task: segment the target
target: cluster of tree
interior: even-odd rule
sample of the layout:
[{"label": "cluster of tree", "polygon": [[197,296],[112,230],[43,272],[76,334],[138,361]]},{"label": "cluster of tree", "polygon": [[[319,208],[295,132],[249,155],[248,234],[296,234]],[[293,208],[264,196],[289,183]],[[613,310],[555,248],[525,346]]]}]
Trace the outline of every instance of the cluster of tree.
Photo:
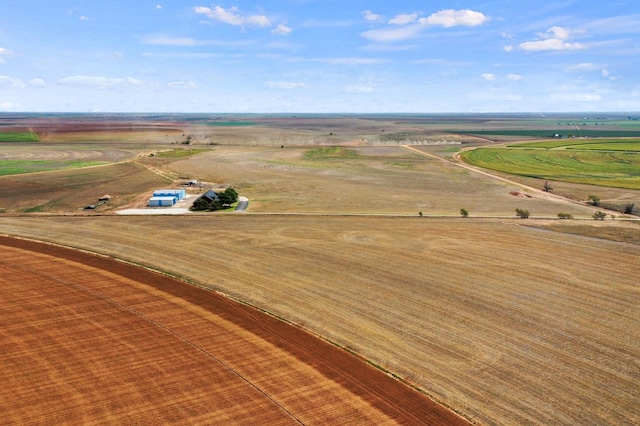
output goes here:
[{"label": "cluster of tree", "polygon": [[213,211],[222,209],[230,207],[234,203],[238,200],[238,193],[232,188],[227,188],[226,190],[217,194],[217,199],[213,200],[209,200],[206,198],[202,197],[196,200],[192,205],[191,210],[196,211]]}]

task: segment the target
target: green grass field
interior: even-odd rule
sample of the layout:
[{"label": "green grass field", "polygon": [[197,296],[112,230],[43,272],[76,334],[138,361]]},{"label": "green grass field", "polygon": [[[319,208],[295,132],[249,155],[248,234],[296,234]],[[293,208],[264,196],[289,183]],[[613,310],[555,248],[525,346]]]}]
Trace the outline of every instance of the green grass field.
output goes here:
[{"label": "green grass field", "polygon": [[0,176],[13,175],[48,171],[68,169],[79,168],[107,164],[107,162],[91,161],[66,160],[58,161],[35,160],[4,160],[0,162]]},{"label": "green grass field", "polygon": [[0,142],[38,142],[39,138],[37,134],[32,132],[0,132]]},{"label": "green grass field", "polygon": [[462,158],[469,163],[481,167],[522,176],[577,183],[628,189],[640,189],[640,141],[611,139],[594,141],[574,140],[563,140],[528,143],[497,148],[482,148],[462,153]]},{"label": "green grass field", "polygon": [[587,140],[583,139],[561,139],[563,140],[540,141],[509,145],[510,148],[531,148],[554,149],[594,150],[603,151],[621,151],[640,152],[640,139],[591,139]]},{"label": "green grass field", "polygon": [[640,130],[635,130],[631,129],[625,130],[608,130],[586,129],[582,128],[579,130],[575,128],[567,127],[569,128],[557,128],[551,129],[547,128],[527,130],[521,130],[517,129],[509,130],[467,130],[463,133],[478,136],[506,136],[536,138],[552,138],[555,134],[559,134],[565,137],[569,137],[573,136],[578,137],[616,138],[636,137],[640,137]]},{"label": "green grass field", "polygon": [[154,155],[159,158],[176,159],[180,159],[189,157],[200,153],[209,151],[209,149],[176,149],[168,151],[160,151]]}]

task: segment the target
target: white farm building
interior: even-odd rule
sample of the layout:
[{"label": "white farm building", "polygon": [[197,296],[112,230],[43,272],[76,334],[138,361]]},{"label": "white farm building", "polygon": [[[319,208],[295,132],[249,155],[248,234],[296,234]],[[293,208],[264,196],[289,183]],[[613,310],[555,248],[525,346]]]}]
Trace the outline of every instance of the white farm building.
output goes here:
[{"label": "white farm building", "polygon": [[156,190],[153,192],[153,196],[149,199],[148,204],[149,207],[169,207],[174,206],[177,202],[186,198],[186,191],[182,189],[162,189],[160,190]]}]

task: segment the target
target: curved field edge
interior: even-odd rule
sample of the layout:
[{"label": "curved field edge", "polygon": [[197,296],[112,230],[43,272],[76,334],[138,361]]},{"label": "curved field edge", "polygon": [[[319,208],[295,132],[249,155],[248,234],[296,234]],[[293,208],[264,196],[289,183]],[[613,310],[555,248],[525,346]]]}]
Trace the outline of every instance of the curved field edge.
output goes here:
[{"label": "curved field edge", "polygon": [[[640,359],[640,348],[633,334],[640,326],[635,310],[640,296],[636,279],[640,249],[636,246],[538,230],[495,221],[286,216],[230,216],[225,217],[153,218],[1,218],[0,231],[68,244],[162,269],[248,302],[320,334],[408,380],[473,421],[492,424],[632,424],[640,420],[639,399],[635,391],[640,372],[633,360]],[[165,249],[171,240],[181,241],[170,250]],[[607,387],[593,387],[591,383],[608,383]]]},{"label": "curved field edge", "polygon": [[640,189],[640,152],[611,150],[545,149],[528,147],[528,143],[509,148],[503,147],[478,148],[460,153],[460,158],[472,165],[511,174],[535,178],[628,189]]},{"label": "curved field edge", "polygon": [[[38,279],[4,281],[5,287],[27,287],[16,296],[5,295],[2,300],[21,298],[26,305],[41,305],[41,310],[21,310],[22,303],[13,303],[10,328],[18,335],[8,335],[11,342],[2,363],[19,375],[31,368],[17,361],[16,345],[21,339],[34,340],[20,332],[30,334],[39,327],[47,328],[43,342],[25,349],[34,364],[47,359],[45,366],[33,374],[44,374],[36,400],[43,404],[54,394],[74,393],[79,386],[94,397],[74,402],[62,412],[54,411],[67,405],[61,399],[40,409],[59,419],[94,420],[110,418],[137,422],[177,415],[184,421],[197,423],[208,417],[239,421],[251,405],[257,410],[252,421],[257,421],[262,414],[272,417],[268,424],[284,413],[285,423],[334,423],[338,421],[362,421],[378,424],[422,424],[425,420],[435,424],[468,424],[464,420],[384,373],[374,370],[360,359],[295,327],[213,292],[191,286],[167,276],[107,257],[50,244],[0,236],[0,245],[20,250],[12,257],[24,257],[23,249],[34,255],[13,268],[16,275],[34,274],[49,283],[43,287],[34,282]],[[136,336],[148,341],[146,333],[157,335],[152,346],[136,344],[128,352],[137,351],[134,357],[118,356],[119,370],[103,380],[101,367],[117,354],[105,348]],[[97,338],[91,331],[79,336],[66,329],[76,325],[86,330],[100,324],[101,320],[125,324],[125,335],[113,334],[112,325]],[[105,394],[94,382],[120,386],[119,380],[139,382],[139,386]],[[189,384],[184,372],[194,371],[194,356],[202,364],[211,363],[194,383]],[[83,355],[70,366],[55,349],[69,350],[81,346]],[[243,404],[226,405],[222,400],[235,401],[233,397],[223,395],[243,386]],[[174,399],[166,406],[164,381],[170,381]],[[25,410],[36,416],[42,416],[35,400]],[[224,379],[202,380],[208,374],[228,376]],[[63,302],[51,303],[46,297],[68,299],[68,305]],[[97,311],[86,307],[94,301],[102,305]],[[140,377],[147,370],[156,371],[152,378]],[[1,266],[11,269],[12,260],[9,256]],[[22,418],[28,412],[4,412]],[[58,384],[48,382],[59,375],[63,381]],[[138,368],[152,361],[159,367]],[[290,381],[296,382],[296,392],[290,392]],[[14,391],[31,392],[19,384]],[[136,332],[135,321],[147,331]],[[6,394],[2,405],[9,404],[11,397]],[[162,366],[168,363],[173,365],[169,373]],[[92,349],[82,346],[88,338]],[[88,315],[89,322],[83,326],[83,317]],[[78,311],[69,322],[69,312]],[[136,399],[130,406],[127,395]],[[187,414],[201,413],[193,419]],[[246,404],[249,397],[256,404]],[[124,369],[126,376],[121,376],[120,368]],[[160,403],[156,408],[150,400]],[[116,408],[125,403],[124,410]]]}]

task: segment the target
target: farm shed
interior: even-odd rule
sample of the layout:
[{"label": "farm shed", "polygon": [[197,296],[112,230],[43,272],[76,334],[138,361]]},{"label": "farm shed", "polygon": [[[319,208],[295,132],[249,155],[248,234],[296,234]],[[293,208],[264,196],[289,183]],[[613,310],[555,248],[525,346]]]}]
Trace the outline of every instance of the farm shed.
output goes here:
[{"label": "farm shed", "polygon": [[218,194],[214,191],[210,189],[200,196],[198,199],[206,199],[208,203],[219,199]]},{"label": "farm shed", "polygon": [[153,197],[175,197],[178,201],[183,200],[186,196],[186,190],[182,189],[163,189],[159,190],[155,190],[153,193]]},{"label": "farm shed", "polygon": [[154,196],[149,199],[148,204],[149,207],[169,207],[175,205],[177,201],[177,198],[173,196]]}]

